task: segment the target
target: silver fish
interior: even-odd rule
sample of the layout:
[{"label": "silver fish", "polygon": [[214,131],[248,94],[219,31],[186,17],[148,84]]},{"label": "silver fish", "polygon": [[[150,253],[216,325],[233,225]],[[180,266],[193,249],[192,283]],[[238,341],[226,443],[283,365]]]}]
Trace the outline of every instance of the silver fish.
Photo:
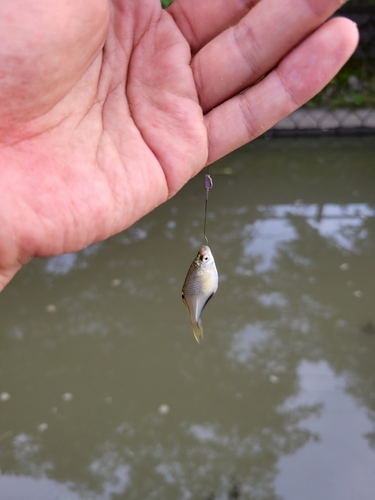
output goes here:
[{"label": "silver fish", "polygon": [[199,344],[203,336],[203,329],[200,317],[204,308],[217,290],[218,286],[218,274],[213,256],[209,247],[204,245],[200,250],[191,265],[188,271],[182,290],[182,299],[189,311],[191,324],[193,329],[194,336]]}]

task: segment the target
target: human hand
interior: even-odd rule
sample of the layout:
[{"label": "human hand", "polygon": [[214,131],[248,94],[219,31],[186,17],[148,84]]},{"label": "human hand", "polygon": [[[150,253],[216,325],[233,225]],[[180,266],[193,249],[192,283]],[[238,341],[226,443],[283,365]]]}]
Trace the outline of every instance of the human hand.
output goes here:
[{"label": "human hand", "polygon": [[79,0],[75,1],[14,0],[0,3],[0,290],[7,284],[21,266],[36,256],[43,257],[74,251],[121,231],[176,193],[187,181],[205,166],[256,137],[311,98],[332,78],[353,52],[359,39],[357,29],[352,21],[337,18],[321,25],[341,4],[341,0],[215,0],[176,0],[167,11],[163,11],[158,0]]}]

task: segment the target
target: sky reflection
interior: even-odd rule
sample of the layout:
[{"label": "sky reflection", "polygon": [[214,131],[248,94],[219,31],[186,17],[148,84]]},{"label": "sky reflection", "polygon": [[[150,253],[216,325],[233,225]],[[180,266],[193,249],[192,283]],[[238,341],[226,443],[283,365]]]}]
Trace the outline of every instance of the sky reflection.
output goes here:
[{"label": "sky reflection", "polygon": [[[364,435],[373,428],[373,424],[369,418],[365,408],[359,407],[354,398],[345,392],[345,377],[337,376],[326,362],[313,363],[302,360],[298,368],[299,386],[299,394],[287,400],[282,407],[290,409],[303,405],[321,404],[321,411],[300,422],[304,427],[317,434],[318,440],[314,442],[309,441],[293,455],[281,457],[278,464],[279,472],[275,482],[277,494],[286,499],[322,500],[358,498],[365,500],[370,500],[373,496],[375,465],[374,453]],[[310,475],[309,480],[315,485],[312,490],[306,489],[305,473]]]}]

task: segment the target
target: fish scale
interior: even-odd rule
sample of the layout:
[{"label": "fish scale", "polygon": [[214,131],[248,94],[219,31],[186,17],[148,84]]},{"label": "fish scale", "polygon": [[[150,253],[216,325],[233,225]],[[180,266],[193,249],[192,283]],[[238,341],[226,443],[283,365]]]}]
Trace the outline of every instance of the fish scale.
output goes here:
[{"label": "fish scale", "polygon": [[[194,295],[201,292],[205,284],[205,273],[203,273],[194,263],[192,264],[196,269],[197,267],[197,271],[194,276],[194,279],[188,279],[185,288],[185,294],[194,294]],[[189,278],[191,277],[194,272],[194,268],[189,276]]]}]

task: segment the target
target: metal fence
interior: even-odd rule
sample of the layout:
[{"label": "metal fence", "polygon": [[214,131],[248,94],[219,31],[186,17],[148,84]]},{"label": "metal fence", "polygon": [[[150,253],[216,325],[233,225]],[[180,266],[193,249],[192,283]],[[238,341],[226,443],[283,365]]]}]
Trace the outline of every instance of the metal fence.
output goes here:
[{"label": "metal fence", "polygon": [[356,134],[375,134],[375,109],[347,109],[343,108],[333,109],[321,108],[311,109],[303,107],[281,121],[272,128],[267,134],[272,136],[291,135],[303,135]]}]

